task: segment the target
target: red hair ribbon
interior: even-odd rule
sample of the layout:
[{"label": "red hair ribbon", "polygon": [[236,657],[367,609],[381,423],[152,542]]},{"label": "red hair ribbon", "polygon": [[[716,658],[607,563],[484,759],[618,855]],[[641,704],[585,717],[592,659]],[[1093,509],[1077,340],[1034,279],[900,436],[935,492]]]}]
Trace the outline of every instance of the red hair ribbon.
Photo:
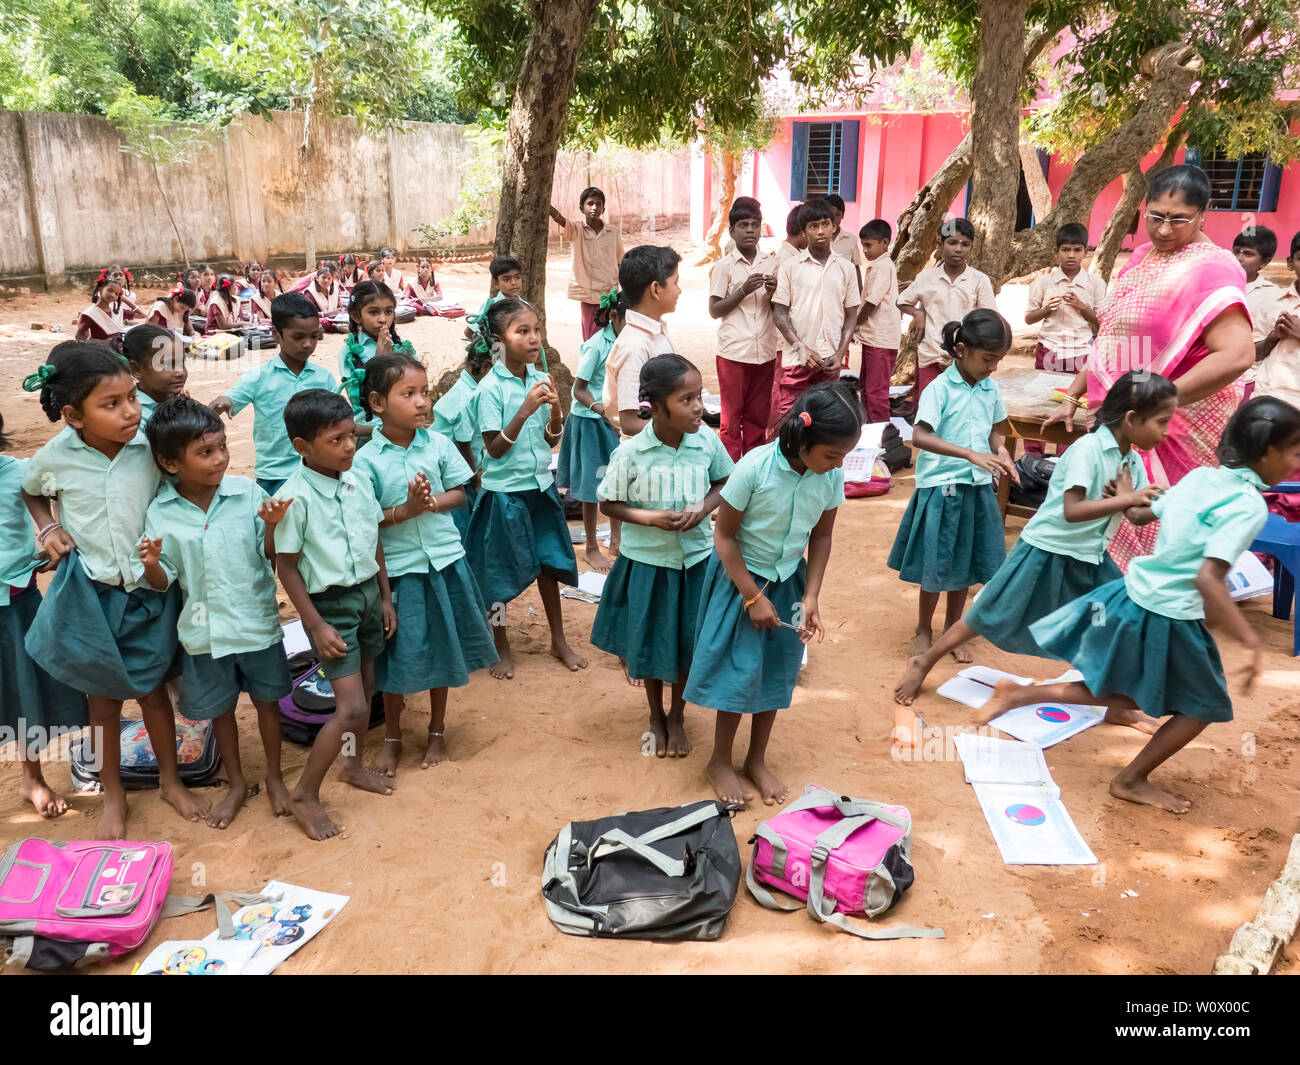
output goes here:
[{"label": "red hair ribbon", "polygon": [[798,416],[799,419],[805,427],[810,427],[812,423],[812,419],[810,415],[807,411],[801,411]]},{"label": "red hair ribbon", "polygon": [[170,291],[168,297],[173,299],[181,296],[186,290],[186,289],[183,283],[178,282]]}]

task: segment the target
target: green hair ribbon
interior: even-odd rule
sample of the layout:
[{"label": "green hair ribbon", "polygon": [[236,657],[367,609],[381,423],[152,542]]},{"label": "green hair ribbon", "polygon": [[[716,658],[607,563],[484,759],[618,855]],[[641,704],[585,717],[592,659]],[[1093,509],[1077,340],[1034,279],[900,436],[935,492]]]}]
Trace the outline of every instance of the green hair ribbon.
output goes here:
[{"label": "green hair ribbon", "polygon": [[619,290],[616,284],[606,293],[601,295],[599,302],[599,308],[602,310],[611,310],[616,306],[619,296]]},{"label": "green hair ribbon", "polygon": [[52,364],[44,364],[34,373],[24,378],[22,382],[23,390],[30,393],[39,391],[47,385],[49,381],[57,372],[57,367]]}]

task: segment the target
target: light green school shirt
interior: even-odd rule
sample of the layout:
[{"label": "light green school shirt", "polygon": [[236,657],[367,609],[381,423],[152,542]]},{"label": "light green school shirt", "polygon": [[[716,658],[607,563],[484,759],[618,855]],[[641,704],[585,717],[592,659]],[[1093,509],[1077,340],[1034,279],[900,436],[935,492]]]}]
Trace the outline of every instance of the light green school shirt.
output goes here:
[{"label": "light green school shirt", "polygon": [[1204,559],[1222,560],[1231,565],[1250,546],[1266,522],[1268,510],[1260,494],[1267,486],[1250,468],[1200,467],[1187,474],[1181,481],[1153,503],[1152,509],[1161,522],[1153,554],[1131,561],[1125,579],[1130,599],[1150,611],[1175,619],[1199,619],[1204,617],[1204,601],[1194,583]]},{"label": "light green school shirt", "polygon": [[367,581],[379,571],[376,555],[379,542],[378,525],[383,515],[368,479],[351,470],[343,472],[336,478],[321,474],[301,463],[281,489],[278,497],[294,499],[274,533],[276,553],[299,553],[298,567],[309,593],[318,593],[334,587],[352,587]]},{"label": "light green school shirt", "polygon": [[[369,444],[358,452],[353,469],[358,476],[367,479],[382,509],[397,506],[407,501],[408,484],[420,472],[427,477],[433,495],[464,485],[472,478],[472,472],[451,443],[439,433],[418,429],[410,446],[405,448],[392,442],[380,428],[375,431]],[[379,529],[384,550],[386,570],[390,578],[412,573],[440,571],[466,554],[451,512],[425,512],[410,520]]]},{"label": "light green school shirt", "polygon": [[783,581],[794,573],[805,551],[811,531],[826,511],[834,509],[845,501],[843,469],[834,469],[825,474],[795,474],[775,441],[751,451],[742,457],[722,490],[722,499],[744,514],[737,537],[741,553],[748,570],[769,580]]},{"label": "light green school shirt", "polygon": [[11,589],[25,590],[31,582],[31,575],[41,562],[35,556],[34,527],[29,513],[20,493],[24,474],[28,464],[26,460],[0,454],[0,610],[9,605]]},{"label": "light green school shirt", "polygon": [[[616,338],[612,325],[608,324],[581,345],[578,364],[574,374],[575,380],[584,380],[588,382],[589,390],[594,397],[602,397],[608,357]],[[574,397],[570,412],[571,416],[594,418],[603,417]]]},{"label": "light green school shirt", "polygon": [[278,355],[245,372],[225,394],[232,402],[232,415],[236,415],[251,402],[254,409],[253,437],[255,450],[255,475],[258,479],[273,481],[287,479],[297,468],[301,459],[293,448],[284,424],[283,413],[287,402],[297,393],[307,389],[338,390],[338,380],[327,370],[308,360],[301,374],[295,375]]},{"label": "light green school shirt", "polygon": [[1122,520],[1120,513],[1084,522],[1071,523],[1065,519],[1063,497],[1070,488],[1082,487],[1088,500],[1100,500],[1106,483],[1117,475],[1121,465],[1129,470],[1135,491],[1146,487],[1149,482],[1142,462],[1132,447],[1126,456],[1121,451],[1112,431],[1104,425],[1071,445],[1056,465],[1043,503],[1023,529],[1021,539],[1039,549],[1071,557],[1089,564],[1098,564]]},{"label": "light green school shirt", "polygon": [[[545,429],[550,417],[550,406],[544,403],[525,422],[516,441],[501,458],[494,458],[485,450],[482,457],[482,489],[500,492],[548,489],[554,481],[550,466],[552,452],[545,440]],[[481,432],[501,431],[509,424],[530,390],[536,385],[547,381],[547,376],[531,364],[527,369],[525,382],[514,376],[503,362],[497,362],[478,385],[476,397],[478,424]]]},{"label": "light green school shirt", "polygon": [[147,394],[141,389],[137,388],[137,397],[141,407],[142,415],[140,426],[141,430],[147,425],[158,405],[158,401],[155,400]]},{"label": "light green school shirt", "polygon": [[[680,510],[705,498],[713,482],[722,481],[730,475],[735,466],[715,433],[708,426],[683,436],[680,446],[675,449],[661,442],[649,422],[638,435],[622,442],[611,456],[608,469],[598,488],[599,498],[650,510]],[[714,541],[708,517],[693,529],[681,534],[630,522],[624,523],[619,553],[635,561],[678,570],[692,566],[709,556]]]},{"label": "light green school shirt", "polygon": [[220,658],[231,654],[261,651],[279,644],[283,637],[278,614],[276,585],[271,563],[264,554],[265,521],[257,515],[259,507],[269,496],[249,478],[231,475],[224,477],[206,512],[180,495],[173,483],[165,482],[146,513],[145,535],[162,540],[160,564],[170,583],[179,582],[185,598],[178,619],[178,638],[187,653]]},{"label": "light green school shirt", "polygon": [[[991,377],[985,378],[973,386],[969,386],[954,363],[937,376],[922,394],[914,421],[930,426],[937,436],[949,443],[986,454],[990,453],[989,437],[994,425],[1006,419],[1007,413],[999,389]],[[915,485],[917,489],[953,484],[985,485],[992,482],[992,474],[963,459],[920,450],[916,462]]]},{"label": "light green school shirt", "polygon": [[60,523],[76,544],[83,569],[89,578],[132,591],[145,584],[137,549],[143,533],[147,508],[163,479],[142,430],[111,459],[85,443],[74,428],[67,426],[32,456],[21,487],[29,494],[57,497]]},{"label": "light green school shirt", "polygon": [[448,439],[456,442],[469,444],[476,470],[481,467],[483,456],[483,442],[476,415],[476,396],[478,383],[468,371],[462,370],[457,382],[438,400],[433,409],[433,429]]}]

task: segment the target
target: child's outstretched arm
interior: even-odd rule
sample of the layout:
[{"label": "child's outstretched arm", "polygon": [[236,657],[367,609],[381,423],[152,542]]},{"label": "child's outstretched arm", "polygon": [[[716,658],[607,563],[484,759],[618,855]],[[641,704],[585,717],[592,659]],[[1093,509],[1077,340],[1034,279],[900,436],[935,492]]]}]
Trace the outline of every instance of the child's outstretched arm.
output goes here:
[{"label": "child's outstretched arm", "polygon": [[568,223],[566,217],[552,204],[549,208],[549,216],[554,222],[562,227],[566,227]]},{"label": "child's outstretched arm", "polygon": [[1196,586],[1204,601],[1207,620],[1222,624],[1243,647],[1252,652],[1249,661],[1240,674],[1244,693],[1250,691],[1259,673],[1261,652],[1258,638],[1246,619],[1245,615],[1233,600],[1226,584],[1226,578],[1231,566],[1227,561],[1207,557],[1203,561],[1196,578]]},{"label": "child's outstretched arm", "polygon": [[763,593],[763,589],[757,585],[745,564],[738,543],[737,536],[743,516],[742,512],[733,507],[724,500],[720,505],[714,531],[715,549],[722,564],[733,584],[741,595],[751,622],[757,628],[776,628],[781,620],[774,606]]},{"label": "child's outstretched arm", "polygon": [[826,566],[829,560],[836,509],[831,509],[824,512],[810,534],[808,549],[807,578],[802,603],[803,614],[802,625],[805,631],[802,635],[804,643],[810,642],[814,634],[820,644],[824,638],[825,629],[820,619],[818,601]]}]

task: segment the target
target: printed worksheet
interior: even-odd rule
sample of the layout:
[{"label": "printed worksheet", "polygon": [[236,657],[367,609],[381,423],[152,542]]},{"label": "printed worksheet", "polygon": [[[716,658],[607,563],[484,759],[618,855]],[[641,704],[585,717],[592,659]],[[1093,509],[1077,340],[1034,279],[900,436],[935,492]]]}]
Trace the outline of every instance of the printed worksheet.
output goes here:
[{"label": "printed worksheet", "polygon": [[227,940],[206,941],[191,940],[164,942],[154,949],[137,967],[133,975],[240,975],[244,973],[253,955],[259,948],[259,944],[251,941]]},{"label": "printed worksheet", "polygon": [[973,787],[1005,864],[1048,865],[1097,865],[1097,859],[1079,833],[1053,786],[1016,785],[976,783]]},{"label": "printed worksheet", "polygon": [[962,761],[966,783],[987,783],[1049,785],[1055,787],[1040,747],[1032,744],[971,733],[960,733],[955,736],[955,746]]},{"label": "printed worksheet", "polygon": [[219,932],[215,931],[203,941],[204,946],[216,942],[251,942],[256,946],[243,971],[252,975],[266,975],[324,928],[350,900],[348,896],[325,893],[271,880],[259,893],[275,901],[244,906],[234,914],[235,934],[232,940],[221,940]]}]

